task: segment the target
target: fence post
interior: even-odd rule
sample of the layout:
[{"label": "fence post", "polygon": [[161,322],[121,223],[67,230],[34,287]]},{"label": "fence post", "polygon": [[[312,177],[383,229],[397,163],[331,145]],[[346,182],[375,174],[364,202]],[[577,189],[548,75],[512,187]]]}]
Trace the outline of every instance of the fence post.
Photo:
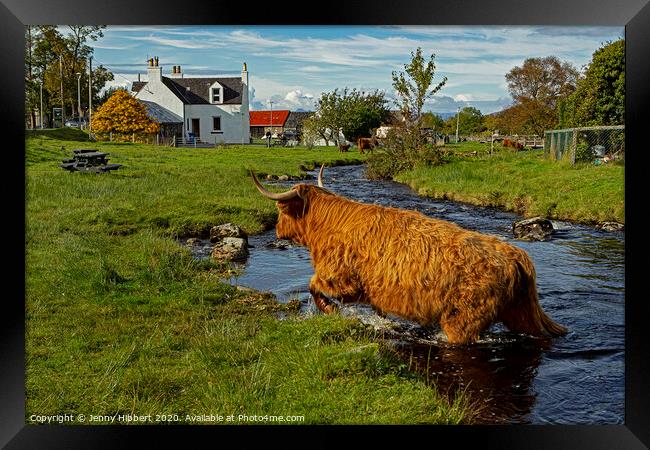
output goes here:
[{"label": "fence post", "polygon": [[552,131],[550,134],[551,139],[550,144],[550,155],[552,160],[556,160],[557,159],[556,150],[557,141],[556,140],[556,132]]},{"label": "fence post", "polygon": [[571,165],[575,164],[576,153],[577,147],[577,136],[578,134],[576,128],[572,129],[572,133],[571,154]]}]

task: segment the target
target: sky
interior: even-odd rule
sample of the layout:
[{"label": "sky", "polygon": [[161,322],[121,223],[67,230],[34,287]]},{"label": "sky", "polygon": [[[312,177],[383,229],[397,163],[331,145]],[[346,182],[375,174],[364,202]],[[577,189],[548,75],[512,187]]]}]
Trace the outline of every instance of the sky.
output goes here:
[{"label": "sky", "polygon": [[247,63],[250,81],[250,110],[270,109],[269,101],[273,101],[273,109],[312,110],[321,93],[347,87],[367,91],[381,90],[390,101],[395,98],[391,75],[392,71],[402,71],[416,48],[421,47],[426,58],[435,53],[434,85],[447,76],[446,85],[425,104],[425,110],[437,113],[453,113],[459,107],[472,106],[487,114],[501,110],[512,103],[504,76],[515,66],[521,66],[526,58],[554,56],[571,63],[580,71],[590,62],[593,52],[604,44],[624,37],[624,27],[547,26],[267,26],[109,26],[104,31],[104,37],[90,44],[95,48],[93,66],[103,65],[114,73],[115,79],[109,86],[130,87],[130,83],[139,77],[146,82],[146,60],[157,55],[164,75],[170,76],[173,65],[180,65],[186,77],[240,76],[242,64]]}]

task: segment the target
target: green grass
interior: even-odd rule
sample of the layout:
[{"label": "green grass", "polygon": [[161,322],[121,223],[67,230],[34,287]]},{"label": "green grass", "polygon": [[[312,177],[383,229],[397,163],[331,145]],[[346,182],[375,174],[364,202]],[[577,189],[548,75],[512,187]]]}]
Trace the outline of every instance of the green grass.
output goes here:
[{"label": "green grass", "polygon": [[[614,221],[625,224],[624,209],[624,166],[619,164],[595,165],[583,163],[572,166],[566,162],[557,162],[544,159],[543,150],[531,150],[514,153],[506,150],[497,150],[491,157],[485,153],[490,144],[462,143],[453,148],[458,152],[475,150],[477,145],[484,147],[484,152],[477,157],[453,157],[445,164],[433,167],[419,167],[396,176],[395,180],[409,185],[421,195],[458,201],[484,206],[498,207],[530,217],[540,215],[553,219],[564,220],[590,224],[603,221]],[[462,146],[468,144],[467,149]]]},{"label": "green grass", "polygon": [[[243,293],[219,281],[225,267],[209,262],[196,262],[175,238],[206,232],[214,223],[235,222],[252,234],[276,222],[275,205],[258,194],[244,168],[254,168],[258,173],[301,175],[301,168],[323,162],[350,163],[364,157],[357,154],[341,154],[335,149],[274,148],[176,149],[143,145],[82,142],[85,136],[76,129],[28,133],[26,161],[26,421],[33,415],[77,414],[94,415],[134,414],[139,415],[176,415],[182,423],[188,415],[285,415],[304,416],[304,423],[466,423],[472,420],[470,400],[461,393],[452,398],[444,397],[396,355],[375,334],[354,321],[337,315],[306,317],[296,314],[297,303],[281,305],[268,295]],[[111,162],[124,164],[119,170],[104,174],[69,173],[57,166],[75,148],[96,148],[110,153]]]}]

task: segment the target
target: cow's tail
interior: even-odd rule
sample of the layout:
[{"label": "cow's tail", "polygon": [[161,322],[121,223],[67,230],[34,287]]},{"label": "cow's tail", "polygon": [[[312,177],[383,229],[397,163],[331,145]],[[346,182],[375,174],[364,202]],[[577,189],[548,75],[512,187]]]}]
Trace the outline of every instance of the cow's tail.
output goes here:
[{"label": "cow's tail", "polygon": [[522,257],[517,259],[516,266],[517,274],[515,277],[514,295],[513,302],[510,307],[503,312],[502,317],[504,323],[511,331],[529,334],[534,336],[543,337],[557,337],[567,334],[567,329],[563,326],[558,324],[548,317],[541,307],[539,302],[536,285],[536,277],[534,265],[527,254]]}]

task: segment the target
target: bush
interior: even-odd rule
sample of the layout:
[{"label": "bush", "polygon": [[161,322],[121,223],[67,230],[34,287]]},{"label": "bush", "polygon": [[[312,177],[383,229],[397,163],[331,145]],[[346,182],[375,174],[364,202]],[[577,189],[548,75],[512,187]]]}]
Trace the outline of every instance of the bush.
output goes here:
[{"label": "bush", "polygon": [[590,162],[594,160],[595,156],[593,149],[588,142],[582,141],[576,146],[575,157],[575,161]]},{"label": "bush", "polygon": [[440,151],[431,145],[427,145],[418,129],[411,130],[403,128],[401,129],[392,129],[388,131],[386,138],[382,140],[383,151],[373,154],[368,160],[368,166],[366,175],[371,179],[391,179],[396,175],[401,172],[412,169],[417,166],[430,166],[439,165],[442,161],[442,157]]}]

